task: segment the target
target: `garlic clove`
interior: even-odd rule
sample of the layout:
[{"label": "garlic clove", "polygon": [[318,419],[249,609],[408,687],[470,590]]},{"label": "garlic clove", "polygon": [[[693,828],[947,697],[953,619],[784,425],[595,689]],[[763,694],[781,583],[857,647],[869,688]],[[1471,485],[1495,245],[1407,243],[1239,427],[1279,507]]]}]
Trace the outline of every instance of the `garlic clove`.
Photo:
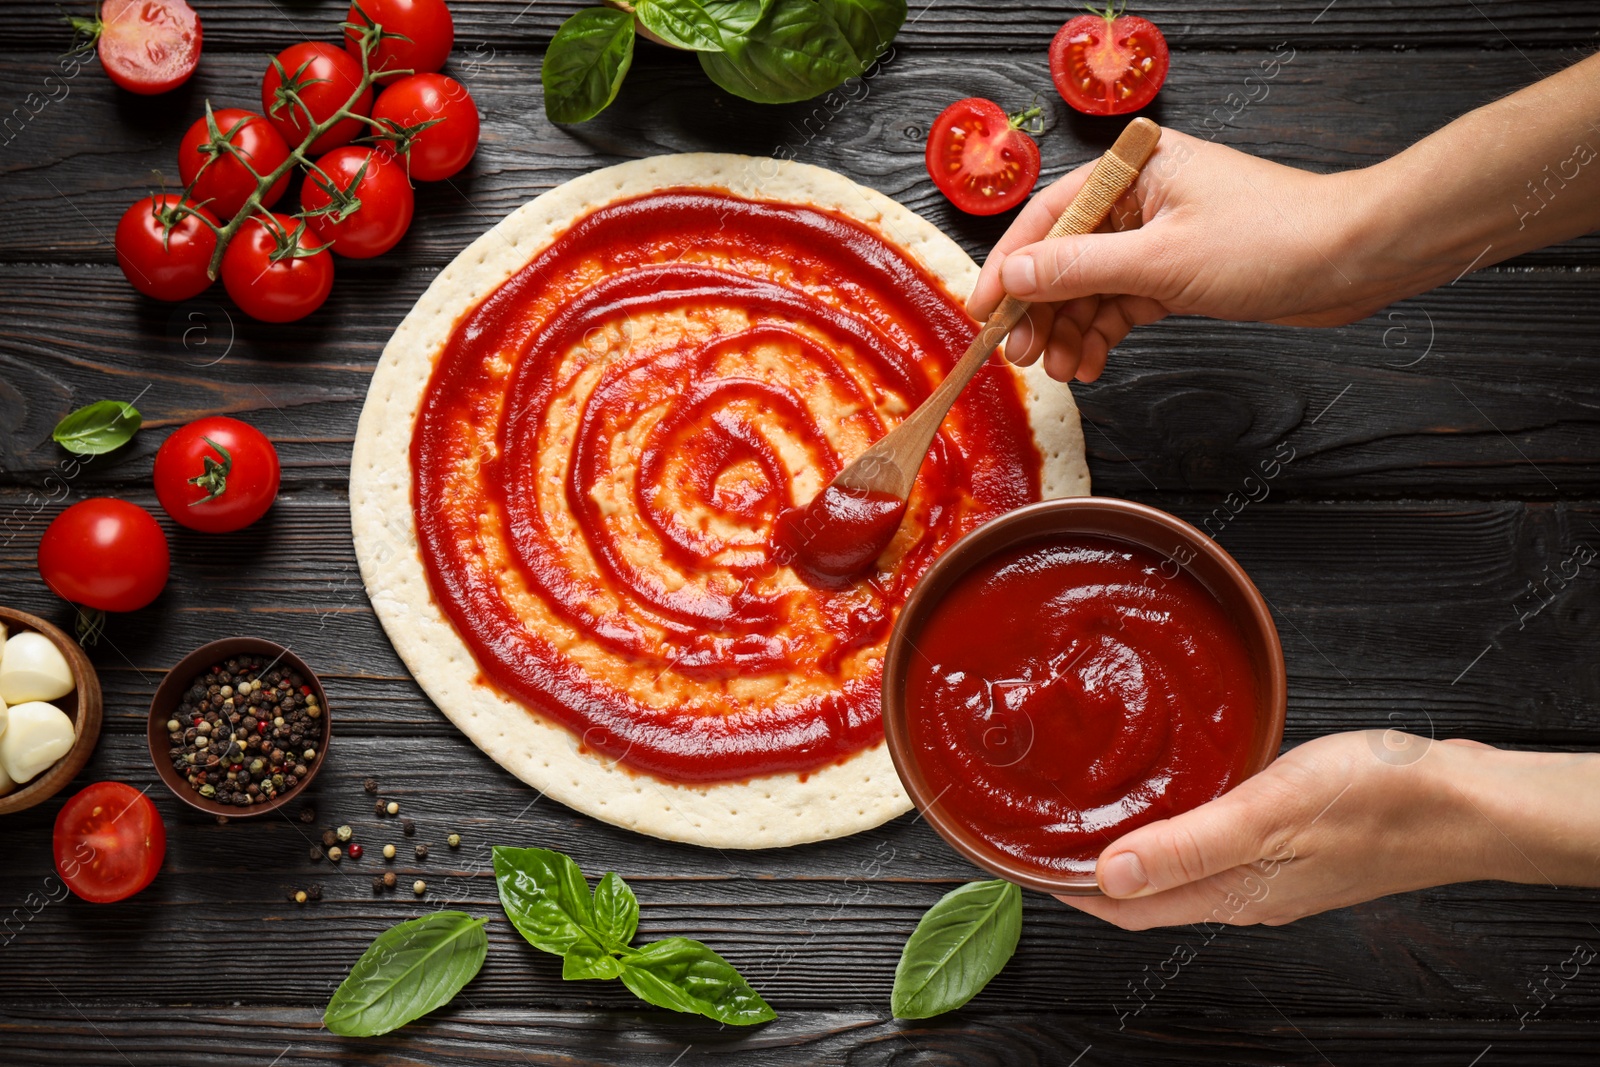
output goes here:
[{"label": "garlic clove", "polygon": [[11,705],[8,710],[9,722],[5,733],[0,736],[0,766],[16,784],[25,783],[49,767],[70,750],[75,740],[75,731],[71,718],[53,705],[40,700]]},{"label": "garlic clove", "polygon": [[30,631],[16,634],[6,640],[0,658],[0,698],[10,704],[56,700],[72,692],[75,684],[70,666],[59,648],[45,635]]}]

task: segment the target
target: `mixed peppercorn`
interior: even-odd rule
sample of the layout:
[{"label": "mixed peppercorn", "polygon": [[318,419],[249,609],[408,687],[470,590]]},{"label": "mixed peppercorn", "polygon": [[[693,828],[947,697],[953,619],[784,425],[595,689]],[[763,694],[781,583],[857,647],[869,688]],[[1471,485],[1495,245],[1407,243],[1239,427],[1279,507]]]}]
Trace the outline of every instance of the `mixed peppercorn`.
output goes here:
[{"label": "mixed peppercorn", "polygon": [[240,807],[270,802],[298,787],[321,752],[327,722],[317,696],[297,672],[287,668],[268,667],[250,658],[233,658],[217,664],[193,678],[172,718],[167,722],[172,766],[199,795],[219,803]]},{"label": "mixed peppercorn", "polygon": [[[337,865],[344,859],[358,860],[364,855],[364,846],[354,840],[357,831],[347,824],[322,830],[319,844],[312,844],[309,849],[309,857],[313,863],[325,858]],[[363,785],[366,794],[376,797],[374,814],[381,818],[399,815],[399,802],[378,797],[379,789],[376,779],[366,778]],[[400,880],[393,869],[372,876],[371,885],[375,895],[396,888]],[[394,843],[384,843],[379,851],[385,863],[392,863],[399,853]],[[419,862],[429,859],[429,846],[425,843],[416,843],[411,851]],[[410,818],[398,819],[403,836],[416,835],[416,823]],[[300,812],[301,822],[316,822],[316,812],[307,804]],[[414,895],[423,896],[427,891],[427,882],[417,878],[411,886]],[[462,840],[459,833],[449,833],[445,841],[452,850],[459,849]],[[296,894],[304,891],[294,890],[290,892],[291,899],[298,899]],[[315,887],[318,895],[308,898],[314,900],[320,896],[320,887]]]}]

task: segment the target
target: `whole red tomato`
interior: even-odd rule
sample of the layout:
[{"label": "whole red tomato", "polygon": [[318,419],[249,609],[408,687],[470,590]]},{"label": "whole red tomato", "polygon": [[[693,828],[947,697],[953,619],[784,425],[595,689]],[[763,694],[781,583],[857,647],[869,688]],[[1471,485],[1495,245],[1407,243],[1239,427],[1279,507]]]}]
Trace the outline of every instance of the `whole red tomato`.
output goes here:
[{"label": "whole red tomato", "polygon": [[967,98],[949,105],[935,120],[929,132],[925,150],[925,167],[939,189],[961,210],[976,215],[993,215],[1021,204],[1034,187],[1040,174],[1041,158],[1036,142],[1019,127],[1030,113],[1009,116],[1000,106],[983,98]]},{"label": "whole red tomato", "polygon": [[1063,99],[1076,110],[1091,115],[1113,115],[1134,112],[1149,104],[1161,87],[1169,70],[1169,49],[1159,28],[1143,18],[1121,15],[1110,7],[1104,12],[1078,16],[1065,23],[1053,39],[1049,53],[1052,78]]},{"label": "whole red tomato", "polygon": [[404,133],[433,120],[439,121],[404,138],[409,144],[409,175],[416,180],[433,181],[448,178],[463,169],[474,155],[479,140],[480,126],[477,109],[466,88],[453,79],[441,74],[429,73],[404,77],[382,91],[373,109],[372,116],[396,133]]},{"label": "whole red tomato", "polygon": [[[232,219],[257,187],[257,181],[249,169],[233,153],[213,142],[206,120],[203,116],[192,124],[180,144],[178,161],[181,180],[190,191],[190,198],[213,212],[219,218]],[[250,162],[250,167],[263,176],[275,170],[289,158],[289,148],[283,138],[262,115],[235,108],[226,108],[213,113],[219,134]],[[262,207],[269,207],[281,198],[287,187],[290,175],[286,172],[269,190],[262,200]]]},{"label": "whole red tomato", "polygon": [[189,79],[198,64],[202,46],[202,28],[198,16],[185,0],[103,0],[98,19],[93,24],[97,53],[108,76],[119,87],[145,96],[167,92]]},{"label": "whole red tomato", "polygon": [[146,606],[158,596],[167,582],[170,566],[170,554],[165,534],[149,512],[133,503],[111,498],[93,498],[68,507],[52,521],[40,541],[37,558],[40,575],[55,593],[72,603],[104,612],[130,612]]},{"label": "whole red tomato", "polygon": [[[362,79],[361,63],[338,46],[320,42],[304,42],[287,47],[275,57],[262,78],[261,97],[263,111],[286,143],[298,147],[314,127],[330,119],[354,97]],[[307,151],[313,155],[347,143],[364,132],[365,123],[353,117],[340,121],[310,144]],[[374,95],[369,86],[351,103],[351,111],[358,115],[370,115]],[[287,93],[292,88],[299,97],[299,103],[294,102]]]},{"label": "whole red tomato", "polygon": [[348,146],[335,149],[317,160],[316,169],[309,173],[301,191],[302,210],[310,214],[307,221],[312,231],[336,253],[353,258],[369,258],[387,252],[405,235],[414,215],[414,194],[402,163],[386,148]]},{"label": "whole red tomato", "polygon": [[307,316],[319,308],[331,292],[334,272],[332,257],[324,245],[307,246],[305,224],[281,214],[271,214],[271,227],[256,215],[245,221],[223,254],[221,274],[227,292],[245,313],[262,322],[291,322]]},{"label": "whole red tomato", "polygon": [[[205,291],[212,283],[206,272],[216,247],[215,216],[173,194],[160,194],[139,200],[126,211],[116,229],[114,245],[118,263],[131,285],[142,294],[164,301],[185,301]],[[202,217],[175,211],[180,205]]]},{"label": "whole red tomato", "polygon": [[[415,73],[438,72],[445,63],[453,45],[454,33],[452,16],[443,0],[359,0],[351,5],[346,21],[353,25],[367,27],[377,24],[384,32],[368,62],[373,71],[409,71]],[[347,28],[345,33],[346,49],[360,63],[362,33]]]},{"label": "whole red tomato", "polygon": [[152,882],[163,863],[166,847],[165,826],[154,804],[143,791],[119,782],[100,782],[89,785],[66,802],[55,820],[52,844],[55,866],[64,883],[80,898],[95,903],[111,903],[137,894]]},{"label": "whole red tomato", "polygon": [[276,450],[268,438],[249,424],[229,417],[215,416],[196,420],[170,434],[159,449],[154,464],[154,483],[158,501],[170,517],[181,525],[205,532],[229,532],[248,526],[262,517],[276,498],[280,477],[280,465]]}]

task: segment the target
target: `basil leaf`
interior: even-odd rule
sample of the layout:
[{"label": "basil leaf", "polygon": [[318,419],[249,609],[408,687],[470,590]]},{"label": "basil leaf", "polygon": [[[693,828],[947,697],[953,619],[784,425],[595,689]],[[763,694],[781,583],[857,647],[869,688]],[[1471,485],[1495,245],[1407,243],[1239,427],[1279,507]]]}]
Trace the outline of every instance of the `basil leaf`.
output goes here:
[{"label": "basil leaf", "polygon": [[97,455],[109,452],[127,443],[142,426],[142,416],[131,404],[122,401],[102,400],[75,410],[60,421],[53,430],[52,438],[69,452],[81,455]]},{"label": "basil leaf", "polygon": [[637,898],[629,886],[614,872],[607,872],[595,888],[592,907],[595,927],[602,940],[612,949],[621,950],[630,944],[637,930],[639,913]]},{"label": "basil leaf", "polygon": [[572,945],[563,958],[562,978],[566,980],[591,979],[615,979],[621,974],[621,965],[612,952],[588,939]]},{"label": "basil leaf", "polygon": [[575,123],[592,118],[613,101],[631,64],[635,39],[633,15],[607,7],[593,7],[580,10],[560,25],[543,58],[541,73],[547,115],[552,122]]},{"label": "basil leaf", "polygon": [[774,0],[771,8],[743,39],[726,40],[724,53],[699,53],[702,68],[714,82],[731,93],[759,103],[785,103],[813,98],[866,71],[898,30],[905,17],[905,0]]},{"label": "basil leaf", "polygon": [[594,922],[587,882],[578,866],[567,855],[544,849],[494,846],[493,861],[499,896],[507,917],[528,942],[543,951],[563,956],[578,943],[598,944],[592,933]]},{"label": "basil leaf", "polygon": [[926,913],[907,942],[897,966],[891,1000],[893,1016],[905,1019],[927,1018],[960,1007],[981,991],[1012,957],[1021,933],[1021,891],[1015,884],[1001,880],[968,883],[947,894]]},{"label": "basil leaf", "polygon": [[693,51],[721,52],[727,39],[744,36],[759,20],[773,0],[639,0],[635,10],[638,19],[646,28],[673,46]]},{"label": "basil leaf", "polygon": [[463,912],[446,910],[401,923],[380,934],[365,951],[332,996],[322,1019],[329,1030],[342,1036],[365,1037],[387,1033],[450,1001],[481,970],[487,951],[486,919],[476,919]]},{"label": "basil leaf", "polygon": [[651,1004],[674,1011],[699,1014],[720,1022],[735,1025],[751,1025],[776,1019],[776,1013],[749,985],[734,967],[701,942],[675,936],[651,944],[621,959],[621,980],[634,994]]}]

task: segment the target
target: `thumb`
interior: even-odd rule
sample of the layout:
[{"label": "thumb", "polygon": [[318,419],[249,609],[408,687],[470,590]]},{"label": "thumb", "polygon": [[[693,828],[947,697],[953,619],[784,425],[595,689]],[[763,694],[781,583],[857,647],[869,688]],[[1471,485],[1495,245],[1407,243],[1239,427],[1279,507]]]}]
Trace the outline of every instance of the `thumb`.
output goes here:
[{"label": "thumb", "polygon": [[1013,250],[1004,258],[1000,270],[1001,283],[1008,294],[1032,302],[1054,302],[1110,293],[1155,298],[1153,269],[1154,247],[1151,236],[1142,228],[1122,232],[1063,237],[1045,240]]},{"label": "thumb", "polygon": [[1128,833],[1105,849],[1095,867],[1099,886],[1109,898],[1142,897],[1201,880],[1262,858],[1270,849],[1269,841],[1281,830],[1283,804],[1258,786],[1253,778],[1221,797],[1173,818],[1154,822]]}]

